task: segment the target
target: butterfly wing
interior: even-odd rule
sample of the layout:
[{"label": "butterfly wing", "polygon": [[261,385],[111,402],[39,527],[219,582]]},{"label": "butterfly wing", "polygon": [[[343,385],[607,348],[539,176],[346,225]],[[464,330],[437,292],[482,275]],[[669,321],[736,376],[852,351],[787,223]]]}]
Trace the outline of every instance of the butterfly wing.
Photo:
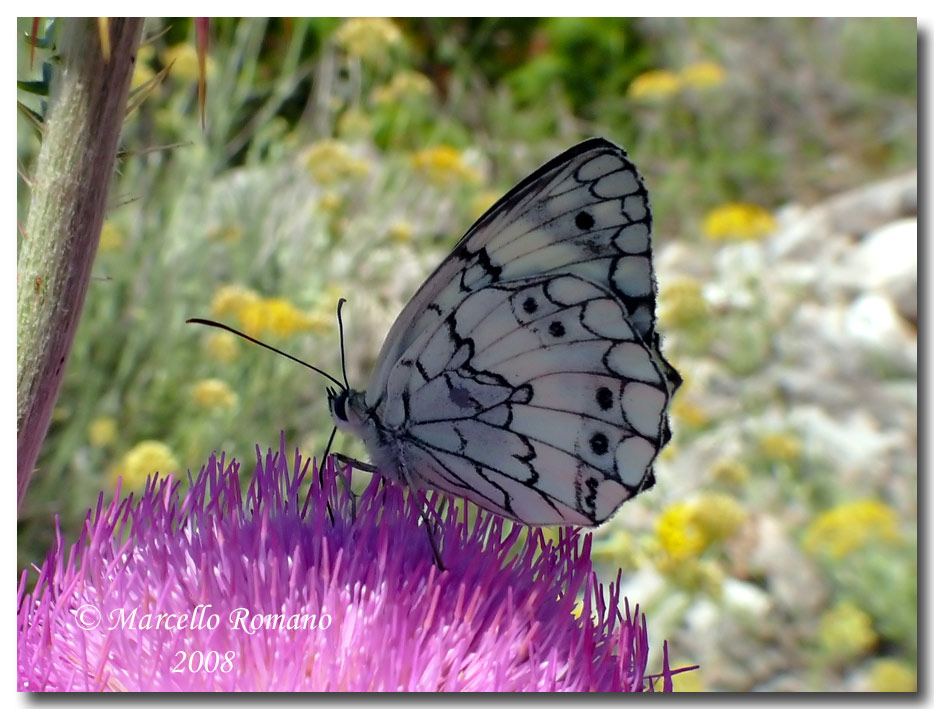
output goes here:
[{"label": "butterfly wing", "polygon": [[471,227],[447,258],[433,272],[403,310],[385,340],[367,389],[372,397],[385,390],[389,372],[416,337],[453,309],[467,294],[491,284],[540,275],[577,275],[610,289],[625,306],[629,320],[645,341],[655,346],[655,280],[651,257],[651,210],[642,179],[622,148],[596,137],[578,144],[532,173],[497,202]]},{"label": "butterfly wing", "polygon": [[432,330],[421,333],[391,371],[385,403],[377,412],[384,440],[392,440],[404,478],[421,487],[439,488],[500,514],[530,524],[598,525],[610,517],[625,500],[654,483],[651,467],[660,447],[668,440],[667,406],[671,393],[662,364],[630,323],[621,301],[609,290],[576,276],[532,277],[488,286],[471,293]]},{"label": "butterfly wing", "polygon": [[666,408],[681,378],[661,355],[655,330],[655,282],[651,257],[651,213],[643,181],[623,150],[602,139],[591,139],[568,150],[526,178],[480,218],[409,302],[387,336],[369,385],[362,415],[373,429],[365,436],[374,458],[391,477],[470,499],[485,508],[528,524],[601,524],[628,498],[655,483],[651,464],[670,436]]}]

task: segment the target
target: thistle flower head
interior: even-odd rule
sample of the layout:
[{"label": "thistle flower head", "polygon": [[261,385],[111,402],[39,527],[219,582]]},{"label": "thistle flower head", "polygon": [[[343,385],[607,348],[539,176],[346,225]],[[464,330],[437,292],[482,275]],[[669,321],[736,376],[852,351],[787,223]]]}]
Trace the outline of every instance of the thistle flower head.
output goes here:
[{"label": "thistle flower head", "polygon": [[[78,541],[67,549],[60,536],[41,568],[33,591],[26,593],[27,573],[23,574],[18,601],[18,682],[20,690],[623,690],[652,690],[655,679],[672,688],[666,650],[662,675],[646,676],[647,636],[645,618],[620,600],[618,582],[605,592],[590,569],[590,540],[568,531],[553,545],[538,530],[520,547],[518,526],[507,533],[501,519],[481,513],[471,525],[460,520],[454,507],[438,513],[435,498],[427,500],[446,569],[436,568],[418,509],[426,500],[375,477],[355,504],[339,483],[332,463],[325,467],[322,484],[297,452],[290,462],[283,440],[278,453],[257,454],[256,472],[245,494],[241,489],[238,462],[213,455],[184,495],[173,478],[151,478],[139,499],[118,497],[106,506],[102,494]],[[580,597],[583,612],[572,614]]]}]

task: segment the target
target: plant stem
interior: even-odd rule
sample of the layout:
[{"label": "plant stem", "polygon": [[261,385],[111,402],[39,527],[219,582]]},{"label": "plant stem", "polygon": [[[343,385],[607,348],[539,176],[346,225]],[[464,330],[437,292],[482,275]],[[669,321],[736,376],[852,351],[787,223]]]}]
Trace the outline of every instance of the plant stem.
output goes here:
[{"label": "plant stem", "polygon": [[17,308],[18,408],[17,416],[18,500],[20,505],[49,424],[87,291],[104,216],[130,84],[144,20],[112,18],[100,30],[109,33],[110,57],[103,56],[98,21],[86,18],[64,20],[61,44],[61,62],[54,79],[50,109],[37,162],[29,211],[18,260]]}]

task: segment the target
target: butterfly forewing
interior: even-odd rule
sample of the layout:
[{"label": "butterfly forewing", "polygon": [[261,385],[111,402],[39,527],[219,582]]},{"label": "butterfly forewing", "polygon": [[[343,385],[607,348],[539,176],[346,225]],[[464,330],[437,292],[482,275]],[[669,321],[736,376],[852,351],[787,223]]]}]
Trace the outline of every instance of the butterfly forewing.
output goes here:
[{"label": "butterfly forewing", "polygon": [[667,405],[681,378],[660,354],[655,326],[655,282],[651,257],[651,211],[641,177],[621,149],[602,139],[591,139],[560,155],[521,182],[479,219],[403,310],[382,348],[360,415],[367,449],[389,477],[420,487],[435,488],[469,499],[484,508],[528,524],[599,524],[612,515],[625,500],[653,484],[652,463],[669,436]]},{"label": "butterfly forewing", "polygon": [[493,283],[546,274],[576,274],[610,289],[625,303],[631,321],[647,342],[651,340],[654,323],[655,282],[651,258],[651,215],[648,196],[637,171],[622,149],[599,137],[579,144],[538,169],[506,194],[476,222],[405,307],[387,335],[368,385],[368,392],[382,391],[391,368],[427,324],[456,307],[463,295]]}]

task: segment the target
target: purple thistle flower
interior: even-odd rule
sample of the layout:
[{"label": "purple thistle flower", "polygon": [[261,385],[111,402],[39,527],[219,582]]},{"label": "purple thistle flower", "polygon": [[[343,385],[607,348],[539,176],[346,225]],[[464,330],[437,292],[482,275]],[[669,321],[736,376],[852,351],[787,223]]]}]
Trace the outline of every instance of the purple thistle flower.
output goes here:
[{"label": "purple thistle flower", "polygon": [[[67,550],[59,533],[31,593],[27,593],[25,571],[18,592],[18,686],[21,691],[362,690],[552,690],[643,691],[662,678],[662,690],[672,690],[666,645],[662,674],[646,676],[648,646],[645,618],[624,602],[625,616],[619,610],[619,579],[604,593],[589,565],[590,538],[569,530],[553,545],[537,529],[518,547],[519,526],[506,533],[501,518],[481,512],[473,525],[458,521],[456,509],[435,513],[438,497],[429,501],[446,570],[437,569],[414,497],[374,476],[351,514],[351,497],[337,484],[333,464],[326,465],[324,490],[313,473],[309,492],[302,485],[308,466],[297,452],[290,471],[283,438],[279,453],[257,454],[256,473],[245,496],[241,492],[237,462],[213,455],[183,498],[173,478],[151,479],[139,500],[118,498],[105,507],[102,494],[77,543]],[[580,619],[571,613],[580,594],[584,600]]]}]

